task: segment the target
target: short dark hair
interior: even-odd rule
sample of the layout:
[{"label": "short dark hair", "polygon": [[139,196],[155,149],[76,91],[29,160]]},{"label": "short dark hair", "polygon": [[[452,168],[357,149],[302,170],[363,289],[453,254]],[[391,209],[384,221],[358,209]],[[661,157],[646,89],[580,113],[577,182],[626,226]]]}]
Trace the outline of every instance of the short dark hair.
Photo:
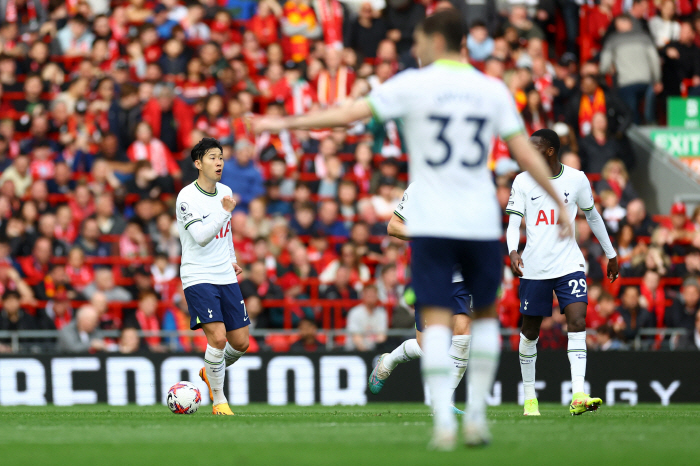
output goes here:
[{"label": "short dark hair", "polygon": [[461,49],[462,41],[466,33],[466,27],[463,20],[460,15],[453,10],[445,10],[434,14],[426,18],[418,27],[427,35],[431,36],[435,34],[441,34],[445,39],[447,50],[453,52],[459,52]]},{"label": "short dark hair", "polygon": [[191,157],[193,162],[202,159],[206,153],[208,151],[214,148],[217,148],[223,152],[222,146],[219,141],[214,138],[205,137],[191,149]]},{"label": "short dark hair", "polygon": [[549,143],[549,147],[552,147],[555,151],[555,155],[558,155],[560,148],[560,141],[559,137],[556,132],[550,129],[541,129],[534,132],[530,137],[539,137]]},{"label": "short dark hair", "polygon": [[3,293],[2,297],[2,301],[12,298],[20,299],[20,294],[15,290],[7,290]]}]

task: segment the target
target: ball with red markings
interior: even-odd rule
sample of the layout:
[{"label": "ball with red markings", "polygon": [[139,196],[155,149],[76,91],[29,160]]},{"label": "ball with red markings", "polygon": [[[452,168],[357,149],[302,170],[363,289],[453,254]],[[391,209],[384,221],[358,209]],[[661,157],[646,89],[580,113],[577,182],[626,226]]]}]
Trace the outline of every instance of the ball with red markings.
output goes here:
[{"label": "ball with red markings", "polygon": [[169,390],[167,396],[167,404],[170,410],[176,414],[193,414],[198,410],[202,399],[200,391],[195,385],[187,381],[181,381],[172,386]]}]

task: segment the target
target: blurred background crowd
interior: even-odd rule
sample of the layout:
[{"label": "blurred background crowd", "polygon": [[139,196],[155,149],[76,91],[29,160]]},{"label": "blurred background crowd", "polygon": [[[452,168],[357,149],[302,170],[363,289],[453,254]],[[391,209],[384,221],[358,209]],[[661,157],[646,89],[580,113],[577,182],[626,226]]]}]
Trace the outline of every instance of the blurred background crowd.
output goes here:
[{"label": "blurred background crowd", "polygon": [[[386,226],[408,182],[401,122],[362,121],[343,129],[252,135],[248,118],[258,114],[298,114],[359,99],[401,70],[417,65],[411,54],[413,29],[426,14],[451,8],[470,24],[463,55],[474,67],[508,84],[529,133],[548,126],[560,134],[562,162],[589,174],[601,213],[620,256],[622,279],[612,285],[604,281],[605,257],[582,216],[577,221],[577,238],[587,260],[589,283],[588,327],[597,331],[588,346],[602,350],[627,349],[642,328],[686,328],[682,337],[644,336],[643,349],[700,348],[700,211],[678,202],[666,215],[650,216],[629,177],[636,160],[623,132],[632,124],[664,124],[668,96],[700,95],[700,3],[689,0],[602,0],[598,3],[569,0],[488,1],[476,12],[443,0],[288,0],[113,1],[105,0],[0,0],[0,330],[59,329],[58,340],[24,339],[19,350],[100,351],[199,351],[207,345],[204,337],[140,337],[136,330],[189,330],[189,318],[178,274],[180,244],[173,214],[175,194],[198,176],[187,150],[204,136],[217,138],[223,145],[226,162],[221,182],[231,187],[239,202],[232,216],[233,240],[243,272],[241,286],[253,329],[298,329],[296,334],[252,338],[250,351],[323,349],[328,337],[349,349],[368,350],[393,343],[386,329],[414,327],[408,243],[386,236]],[[500,201],[504,209],[518,168],[503,141],[495,140],[490,158]],[[519,325],[517,282],[508,271],[504,245],[504,278],[499,304],[502,326],[515,329]],[[565,348],[566,321],[557,313],[543,324],[542,348]],[[348,336],[326,336],[323,329],[348,329]],[[0,352],[12,351],[9,339],[0,338]],[[120,330],[120,337],[102,338],[104,330]]]}]

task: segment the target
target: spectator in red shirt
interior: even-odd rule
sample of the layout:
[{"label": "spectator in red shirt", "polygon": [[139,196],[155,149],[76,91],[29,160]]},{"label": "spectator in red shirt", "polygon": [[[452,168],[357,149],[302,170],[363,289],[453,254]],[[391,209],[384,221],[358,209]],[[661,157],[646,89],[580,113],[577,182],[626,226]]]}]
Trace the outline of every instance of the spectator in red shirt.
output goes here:
[{"label": "spectator in red shirt", "polygon": [[278,18],[282,16],[282,8],[278,2],[274,0],[261,0],[258,4],[258,10],[255,16],[248,21],[248,30],[252,31],[261,47],[266,48],[270,45],[279,41],[278,31],[279,23]]},{"label": "spectator in red shirt", "polygon": [[66,266],[66,272],[72,285],[76,290],[80,291],[90,283],[94,281],[94,272],[91,266],[85,264],[85,254],[80,247],[76,246],[71,249],[68,255],[68,262]]},{"label": "spectator in red shirt", "polygon": [[194,114],[190,106],[179,98],[175,97],[172,87],[165,85],[156,85],[153,92],[154,96],[144,106],[142,115],[143,121],[149,124],[155,137],[161,140],[172,153],[178,153],[190,147],[190,136],[193,129]]},{"label": "spectator in red shirt", "polygon": [[206,133],[207,135],[216,139],[223,145],[231,144],[233,141],[232,129],[228,119],[224,114],[225,109],[223,97],[217,94],[212,94],[207,97],[204,106],[204,110],[201,114],[197,116],[195,124],[196,128]]},{"label": "spectator in red shirt", "polygon": [[[151,291],[141,292],[139,299],[138,306],[134,318],[129,324],[125,323],[125,327],[134,327],[143,331],[160,331],[160,323],[156,314],[158,306],[158,298],[155,292]],[[159,336],[149,336],[144,338],[150,351],[158,352],[162,352],[167,349],[161,345],[161,341]]]},{"label": "spectator in red shirt", "polygon": [[20,258],[18,259],[22,272],[29,283],[36,283],[42,280],[49,270],[49,262],[52,256],[51,241],[46,238],[38,238],[34,244],[31,256]]}]

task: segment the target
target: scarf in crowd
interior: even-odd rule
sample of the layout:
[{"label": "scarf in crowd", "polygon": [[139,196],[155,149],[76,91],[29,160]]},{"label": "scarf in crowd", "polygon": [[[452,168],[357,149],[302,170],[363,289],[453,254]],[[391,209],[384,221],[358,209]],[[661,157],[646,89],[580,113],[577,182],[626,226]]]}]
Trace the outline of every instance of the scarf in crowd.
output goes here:
[{"label": "scarf in crowd", "polygon": [[328,107],[340,102],[344,101],[347,95],[348,71],[346,67],[341,66],[334,77],[331,77],[329,71],[323,70],[320,74],[319,72],[317,90],[318,100],[323,106]]},{"label": "scarf in crowd", "polygon": [[152,167],[159,176],[168,176],[168,153],[165,144],[159,140],[154,138],[147,145],[139,141],[134,142],[128,151],[130,159],[134,161],[147,160],[151,162]]},{"label": "scarf in crowd", "polygon": [[[6,22],[11,23],[18,22],[22,23],[20,16],[16,3],[16,0],[8,0],[6,11]],[[25,4],[26,8],[26,12],[28,21],[27,22],[28,24],[37,23],[37,13],[35,4],[34,0],[27,0]]]},{"label": "scarf in crowd", "polygon": [[316,2],[317,7],[318,19],[321,24],[326,45],[341,50],[342,46],[343,13],[342,8],[338,0],[320,0]]},{"label": "scarf in crowd", "polygon": [[300,80],[291,85],[291,98],[286,100],[285,104],[288,115],[298,115],[306,113],[310,109],[313,102],[313,96],[311,87],[307,81],[303,80]]},{"label": "scarf in crowd", "polygon": [[582,95],[580,103],[579,116],[579,127],[581,136],[587,136],[591,131],[591,126],[592,118],[595,113],[606,113],[606,103],[604,91],[599,86],[595,92],[592,99],[587,95]]},{"label": "scarf in crowd", "polygon": [[[149,317],[144,314],[142,310],[137,310],[136,314],[136,318],[142,331],[159,331],[160,327],[158,322],[158,318],[154,315]],[[160,344],[160,337],[156,336],[152,336],[144,338],[148,345],[152,346]]]}]

